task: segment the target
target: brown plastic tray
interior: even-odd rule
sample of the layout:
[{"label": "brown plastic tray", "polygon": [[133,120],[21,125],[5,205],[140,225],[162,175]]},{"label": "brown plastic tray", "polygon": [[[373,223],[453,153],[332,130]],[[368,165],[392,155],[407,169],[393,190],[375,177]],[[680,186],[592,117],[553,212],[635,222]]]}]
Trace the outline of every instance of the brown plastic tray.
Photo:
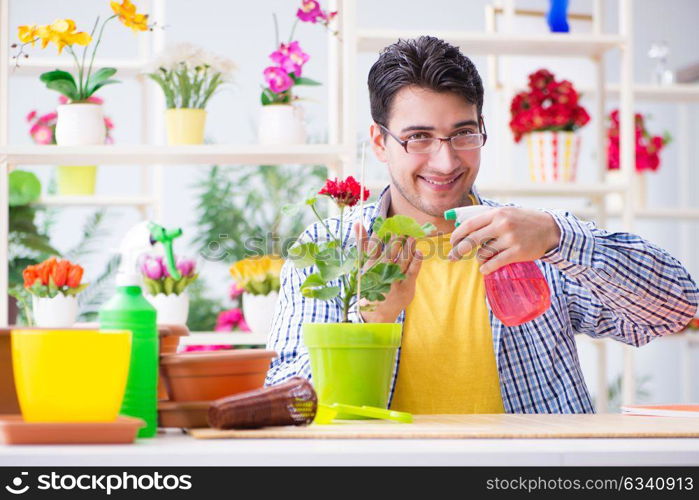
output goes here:
[{"label": "brown plastic tray", "polygon": [[209,401],[196,401],[194,402],[158,402],[158,409],[159,426],[167,428],[204,428],[209,427],[208,420]]},{"label": "brown plastic tray", "polygon": [[141,419],[128,417],[119,417],[113,422],[67,423],[43,423],[25,422],[20,415],[0,415],[0,443],[9,445],[18,444],[128,444],[134,442],[138,430],[146,425]]}]

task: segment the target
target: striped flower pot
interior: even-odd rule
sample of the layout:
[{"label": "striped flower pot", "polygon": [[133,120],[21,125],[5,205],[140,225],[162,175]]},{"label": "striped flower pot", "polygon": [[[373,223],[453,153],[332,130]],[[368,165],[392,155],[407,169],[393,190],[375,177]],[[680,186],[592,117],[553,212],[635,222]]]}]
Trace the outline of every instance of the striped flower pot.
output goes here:
[{"label": "striped flower pot", "polygon": [[526,135],[528,151],[530,178],[534,182],[552,183],[561,182],[574,182],[576,178],[578,158],[580,147],[580,136],[574,132],[562,131],[544,131],[542,132],[533,132]]}]

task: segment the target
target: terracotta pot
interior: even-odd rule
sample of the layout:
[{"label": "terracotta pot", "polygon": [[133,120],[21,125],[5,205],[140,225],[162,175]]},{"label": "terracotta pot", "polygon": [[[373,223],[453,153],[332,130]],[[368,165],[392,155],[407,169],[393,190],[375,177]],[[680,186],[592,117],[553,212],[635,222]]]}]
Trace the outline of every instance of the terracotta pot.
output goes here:
[{"label": "terracotta pot", "polygon": [[0,328],[0,414],[19,414],[20,410],[16,393],[14,379],[12,358],[10,328]]},{"label": "terracotta pot", "polygon": [[277,356],[275,351],[261,349],[237,350],[172,354],[161,356],[161,369],[171,400],[180,402],[187,401],[207,401],[263,387],[265,379],[271,360]]},{"label": "terracotta pot", "polygon": [[186,428],[196,428],[209,427],[207,419],[210,401],[196,401],[194,402],[160,402],[158,405],[158,413],[159,417],[158,422],[159,427]]},{"label": "terracotta pot", "polygon": [[[189,335],[189,331],[187,327],[183,325],[158,325],[159,341],[159,353],[160,355],[176,353],[179,346],[180,337]],[[168,392],[162,380],[162,376],[160,376],[158,382],[158,401],[168,400]]]}]

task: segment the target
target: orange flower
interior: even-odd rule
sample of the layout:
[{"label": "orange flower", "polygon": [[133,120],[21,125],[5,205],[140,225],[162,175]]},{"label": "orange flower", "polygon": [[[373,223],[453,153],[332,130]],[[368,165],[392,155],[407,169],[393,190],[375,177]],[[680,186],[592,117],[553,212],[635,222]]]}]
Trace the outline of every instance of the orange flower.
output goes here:
[{"label": "orange flower", "polygon": [[49,285],[49,279],[57,263],[57,259],[55,257],[51,257],[42,263],[38,267],[38,275],[41,279],[42,285]]},{"label": "orange flower", "polygon": [[65,284],[70,288],[74,288],[79,286],[84,272],[83,268],[79,265],[72,265],[69,269],[67,275],[67,280]]},{"label": "orange flower", "polygon": [[23,273],[24,285],[25,288],[30,288],[35,282],[39,277],[37,271],[38,266],[34,265],[31,265],[24,269]]},{"label": "orange flower", "polygon": [[71,263],[66,260],[60,260],[56,265],[53,270],[51,275],[56,286],[59,288],[63,287],[67,283],[68,273],[71,267]]}]

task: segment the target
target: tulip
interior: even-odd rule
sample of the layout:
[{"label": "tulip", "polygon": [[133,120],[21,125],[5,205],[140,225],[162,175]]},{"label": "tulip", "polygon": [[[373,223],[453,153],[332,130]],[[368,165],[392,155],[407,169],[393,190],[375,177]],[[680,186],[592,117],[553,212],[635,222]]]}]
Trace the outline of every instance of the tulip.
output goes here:
[{"label": "tulip", "polygon": [[67,283],[68,273],[71,267],[71,263],[66,260],[62,260],[57,263],[52,272],[51,275],[56,286],[59,288],[63,287]]},{"label": "tulip", "polygon": [[51,257],[39,265],[38,270],[38,274],[40,278],[43,285],[49,285],[49,279],[55,266],[57,261],[55,257]]},{"label": "tulip", "polygon": [[180,258],[178,257],[176,265],[177,270],[181,273],[183,277],[188,277],[193,275],[196,265],[194,260],[185,258]]},{"label": "tulip", "polygon": [[146,256],[142,261],[141,266],[141,271],[143,275],[150,279],[155,280],[160,280],[163,276],[163,268],[162,263],[159,259],[159,257]]},{"label": "tulip", "polygon": [[24,269],[23,273],[24,285],[25,288],[29,288],[34,285],[37,279],[39,279],[38,272],[38,266],[34,265],[31,265]]},{"label": "tulip", "polygon": [[69,288],[74,288],[79,286],[82,279],[83,273],[84,271],[82,267],[78,265],[72,265],[69,270],[68,273],[66,284]]}]

